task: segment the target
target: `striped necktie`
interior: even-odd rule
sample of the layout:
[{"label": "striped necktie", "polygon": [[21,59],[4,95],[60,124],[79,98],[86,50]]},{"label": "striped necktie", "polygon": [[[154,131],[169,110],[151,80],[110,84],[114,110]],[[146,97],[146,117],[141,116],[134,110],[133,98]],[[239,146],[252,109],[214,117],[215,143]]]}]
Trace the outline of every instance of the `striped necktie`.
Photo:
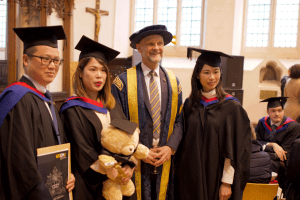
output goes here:
[{"label": "striped necktie", "polygon": [[272,142],[276,133],[277,126],[274,124],[271,126],[272,130],[270,133],[269,138],[270,142]]},{"label": "striped necktie", "polygon": [[150,74],[150,80],[149,84],[150,92],[150,102],[152,115],[153,127],[153,137],[157,140],[160,136],[161,115],[161,113],[160,102],[158,86],[154,78],[154,73],[156,73],[152,70],[149,74]]},{"label": "striped necktie", "polygon": [[53,122],[55,129],[56,134],[59,144],[61,144],[60,134],[59,133],[57,121],[56,114],[54,108],[54,106],[52,102],[52,98],[51,93],[47,90],[45,94],[44,93],[45,97],[47,97],[50,101],[51,102],[47,102],[49,106],[51,113]]}]

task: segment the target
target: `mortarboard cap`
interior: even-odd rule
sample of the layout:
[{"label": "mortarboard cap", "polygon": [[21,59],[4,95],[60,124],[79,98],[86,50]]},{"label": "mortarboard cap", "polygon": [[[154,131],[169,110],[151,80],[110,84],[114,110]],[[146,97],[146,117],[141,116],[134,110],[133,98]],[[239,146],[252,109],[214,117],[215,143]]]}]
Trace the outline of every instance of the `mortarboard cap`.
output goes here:
[{"label": "mortarboard cap", "polygon": [[24,44],[24,53],[27,48],[34,46],[40,45],[49,46],[55,48],[57,48],[57,40],[62,40],[66,39],[66,36],[64,30],[62,26],[45,26],[41,27],[31,27],[17,28],[13,28],[14,31],[23,42]]},{"label": "mortarboard cap", "polygon": [[221,65],[221,58],[219,57],[222,57],[235,58],[222,52],[217,51],[213,51],[201,49],[188,47],[187,52],[187,57],[190,58],[192,57],[192,51],[195,51],[200,53],[202,54],[198,57],[196,62],[206,64],[212,67],[220,67]]},{"label": "mortarboard cap", "polygon": [[283,101],[287,99],[289,97],[270,97],[272,98],[268,98],[261,101],[259,102],[268,102],[267,107],[267,109],[272,108],[278,107],[281,106],[283,107]]},{"label": "mortarboard cap", "polygon": [[131,135],[134,133],[137,127],[137,124],[131,121],[126,120],[122,119],[116,119],[111,121],[111,125],[126,132]]},{"label": "mortarboard cap", "polygon": [[107,64],[120,54],[121,53],[117,51],[99,43],[83,35],[82,37],[76,46],[75,49],[76,49],[82,52],[80,53],[79,58],[79,62],[82,58],[89,57],[93,57],[98,58],[105,62]]},{"label": "mortarboard cap", "polygon": [[169,44],[172,40],[173,38],[172,34],[168,31],[166,26],[164,25],[152,25],[150,26],[144,27],[144,28],[132,34],[129,39],[130,39],[130,46],[134,49],[136,49],[136,44],[137,44],[144,38],[150,35],[160,35],[163,37],[164,41],[164,45],[165,45]]}]

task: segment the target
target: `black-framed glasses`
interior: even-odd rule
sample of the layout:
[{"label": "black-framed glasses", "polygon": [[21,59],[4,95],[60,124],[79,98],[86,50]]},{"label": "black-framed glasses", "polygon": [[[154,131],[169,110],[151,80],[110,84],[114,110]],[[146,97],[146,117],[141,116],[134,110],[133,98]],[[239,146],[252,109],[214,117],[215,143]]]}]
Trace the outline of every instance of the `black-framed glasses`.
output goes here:
[{"label": "black-framed glasses", "polygon": [[29,55],[26,56],[32,57],[36,57],[41,59],[41,62],[42,64],[47,66],[50,65],[50,64],[53,60],[54,65],[57,67],[58,67],[63,63],[63,59],[59,59],[57,58],[53,59],[49,57],[43,57],[29,54]]}]

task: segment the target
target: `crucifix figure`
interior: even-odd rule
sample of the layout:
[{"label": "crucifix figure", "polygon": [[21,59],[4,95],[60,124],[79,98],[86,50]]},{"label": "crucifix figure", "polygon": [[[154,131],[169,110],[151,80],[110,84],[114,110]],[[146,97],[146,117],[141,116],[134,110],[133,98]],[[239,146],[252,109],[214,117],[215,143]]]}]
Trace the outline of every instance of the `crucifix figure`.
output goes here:
[{"label": "crucifix figure", "polygon": [[86,12],[89,12],[95,15],[96,19],[95,24],[95,36],[94,40],[97,41],[98,41],[98,39],[101,23],[100,18],[101,20],[101,16],[108,16],[109,14],[109,12],[108,11],[100,10],[100,0],[97,0],[96,3],[96,9],[86,7]]}]

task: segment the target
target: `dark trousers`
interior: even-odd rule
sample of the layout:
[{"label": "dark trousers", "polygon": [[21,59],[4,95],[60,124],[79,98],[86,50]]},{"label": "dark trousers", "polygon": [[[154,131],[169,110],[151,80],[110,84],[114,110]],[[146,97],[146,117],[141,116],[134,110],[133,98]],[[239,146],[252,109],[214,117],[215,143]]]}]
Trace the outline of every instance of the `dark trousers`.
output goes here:
[{"label": "dark trousers", "polygon": [[151,187],[151,200],[156,200],[157,198],[156,188],[156,184],[157,174],[152,174],[150,175]]}]

